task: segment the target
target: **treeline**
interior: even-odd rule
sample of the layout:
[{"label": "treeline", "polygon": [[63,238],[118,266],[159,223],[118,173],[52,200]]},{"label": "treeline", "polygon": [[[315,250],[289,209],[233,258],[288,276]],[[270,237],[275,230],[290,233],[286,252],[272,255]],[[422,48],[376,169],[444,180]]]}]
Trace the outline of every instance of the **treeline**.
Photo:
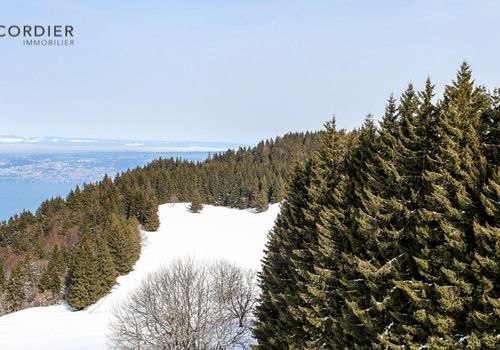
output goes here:
[{"label": "treeline", "polygon": [[63,299],[68,301],[70,305],[78,309],[88,306],[107,293],[115,283],[117,276],[129,272],[140,254],[140,240],[139,225],[151,232],[159,227],[158,205],[169,202],[194,202],[242,208],[256,207],[260,210],[265,210],[268,204],[283,199],[285,179],[289,176],[293,162],[307,159],[318,147],[318,133],[291,133],[282,137],[261,142],[255,147],[242,148],[214,155],[205,161],[196,163],[178,159],[159,159],[141,168],[133,169],[118,175],[113,179],[107,176],[100,182],[77,187],[64,198],[56,198],[44,201],[35,213],[26,211],[0,223],[0,314],[36,305],[47,305]]},{"label": "treeline", "polygon": [[293,165],[297,161],[307,159],[319,147],[318,133],[291,133],[273,140],[260,141],[256,147],[231,150],[210,156],[208,160],[200,163],[187,162],[180,159],[161,159],[154,161],[145,167],[136,169],[121,176],[119,182],[124,189],[136,187],[136,182],[149,183],[147,191],[153,190],[159,203],[182,202],[191,202],[195,196],[201,196],[202,203],[243,209],[245,208],[264,207],[269,203],[275,203],[281,201],[284,195],[284,185]]},{"label": "treeline", "polygon": [[463,63],[455,80],[446,87],[442,98],[435,102],[433,84],[428,80],[421,92],[410,85],[398,101],[391,97],[379,127],[368,117],[359,132],[343,138],[336,133],[334,121],[327,123],[320,150],[313,159],[297,166],[289,183],[285,201],[274,228],[270,234],[260,280],[262,291],[254,333],[259,349],[500,349],[500,157],[500,91],[489,92],[474,83],[469,66]]},{"label": "treeline", "polygon": [[94,184],[85,184],[82,190],[78,187],[69,193],[66,199],[56,198],[43,202],[34,214],[28,211],[19,214],[0,224],[0,275],[4,276],[0,288],[0,313],[15,311],[30,306],[52,304],[64,298],[74,307],[80,309],[94,302],[107,293],[114,284],[117,276],[129,272],[140,254],[140,245],[139,222],[146,228],[153,229],[144,218],[144,213],[153,212],[157,219],[157,205],[144,199],[136,202],[137,210],[134,215],[126,216],[124,208],[127,202],[120,187],[106,175],[101,182]]}]

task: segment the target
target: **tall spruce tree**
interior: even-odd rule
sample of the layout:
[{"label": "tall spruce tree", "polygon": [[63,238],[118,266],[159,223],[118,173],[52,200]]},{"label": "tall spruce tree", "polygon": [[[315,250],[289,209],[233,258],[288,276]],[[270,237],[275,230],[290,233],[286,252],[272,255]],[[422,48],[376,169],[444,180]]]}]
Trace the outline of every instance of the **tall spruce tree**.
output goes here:
[{"label": "tall spruce tree", "polygon": [[254,201],[255,208],[257,212],[263,212],[267,210],[269,206],[269,202],[268,189],[267,181],[263,180],[262,180],[259,187],[255,190],[257,190]]},{"label": "tall spruce tree", "polygon": [[436,349],[459,348],[467,337],[467,313],[472,300],[473,286],[469,268],[471,261],[471,246],[473,239],[471,231],[477,190],[480,186],[480,173],[483,166],[479,142],[478,125],[485,101],[483,91],[474,86],[468,65],[463,64],[458,72],[457,79],[452,85],[446,87],[436,125],[436,144],[434,154],[428,156],[430,167],[424,171],[422,187],[427,190],[415,202],[414,197],[409,198],[410,202],[409,232],[415,231],[409,238],[408,254],[411,258],[408,262],[413,269],[411,278],[398,282],[398,287],[404,291],[410,303],[407,312],[413,319],[409,325],[405,325],[404,330],[408,335],[404,344],[408,346],[423,346],[427,344]]},{"label": "tall spruce tree", "polygon": [[99,296],[105,295],[111,288],[116,282],[117,272],[110,252],[106,241],[99,235],[95,235],[93,242],[94,247],[95,251],[95,256],[98,264],[98,292]]},{"label": "tall spruce tree", "polygon": [[127,221],[128,234],[131,254],[132,259],[132,263],[135,263],[139,259],[141,252],[141,234],[139,228],[138,230],[139,225],[138,221],[134,218],[129,218]]},{"label": "tall spruce tree", "polygon": [[437,110],[432,101],[434,95],[432,82],[428,78],[424,90],[417,93],[411,84],[403,95],[398,110],[398,132],[396,138],[396,168],[399,179],[393,184],[399,191],[390,195],[397,199],[401,209],[393,227],[399,230],[398,243],[398,256],[397,260],[399,269],[392,279],[390,298],[384,299],[390,303],[389,311],[391,316],[388,320],[390,327],[386,327],[380,338],[382,346],[397,349],[405,344],[413,344],[416,339],[425,339],[427,331],[421,327],[415,315],[419,312],[417,308],[425,304],[427,284],[419,278],[418,257],[422,255],[422,251],[427,251],[425,238],[435,229],[435,224],[429,226],[422,216],[420,209],[425,203],[431,194],[432,190],[426,176],[428,172],[432,170],[434,165],[430,158],[437,152],[436,138],[438,133],[436,129]]},{"label": "tall spruce tree", "polygon": [[484,219],[477,218],[474,224],[474,230],[475,246],[473,260],[471,267],[474,274],[474,281],[475,291],[473,301],[473,307],[468,316],[472,330],[469,336],[468,344],[471,349],[498,349],[500,345],[500,329],[497,324],[500,317],[500,284],[497,279],[500,273],[500,166],[496,165],[493,170],[481,196],[481,204],[486,215]]},{"label": "tall spruce tree", "polygon": [[203,209],[203,200],[201,196],[200,192],[198,188],[195,188],[194,192],[193,192],[191,200],[190,209],[193,213],[198,213],[202,211]]},{"label": "tall spruce tree", "polygon": [[[387,339],[395,327],[401,326],[402,322],[401,318],[407,305],[400,299],[398,290],[393,281],[409,274],[404,265],[405,250],[400,243],[404,226],[404,219],[407,215],[404,201],[401,197],[402,178],[398,164],[400,156],[400,127],[399,110],[395,98],[391,95],[387,103],[375,143],[364,164],[360,166],[365,172],[362,190],[357,193],[359,205],[355,213],[354,218],[360,241],[365,242],[361,246],[365,249],[364,256],[358,254],[357,260],[358,272],[365,281],[358,286],[366,286],[365,296],[370,300],[370,306],[366,305],[360,315],[364,315],[367,332],[370,332],[371,342],[370,348],[379,348],[390,349],[395,348]],[[357,303],[363,306],[363,301]]]},{"label": "tall spruce tree", "polygon": [[158,201],[154,192],[148,181],[141,195],[141,204],[139,221],[143,224],[145,231],[156,231],[159,227],[160,224],[158,212]]},{"label": "tall spruce tree", "polygon": [[477,211],[483,215],[476,216],[473,226],[474,237],[475,241],[473,261],[471,267],[474,273],[474,281],[475,291],[473,299],[473,307],[468,316],[473,329],[467,343],[471,349],[496,349],[500,347],[500,329],[497,325],[500,313],[500,285],[497,281],[500,273],[500,227],[500,112],[500,90],[496,89],[491,98],[491,108],[484,113],[482,119],[481,131],[483,150],[487,162],[486,179],[480,195],[479,205]]},{"label": "tall spruce tree", "polygon": [[274,227],[269,234],[262,271],[259,276],[259,281],[261,289],[261,300],[256,310],[257,321],[254,330],[254,335],[258,342],[255,349],[303,349],[308,338],[303,329],[303,324],[305,320],[300,307],[301,300],[299,295],[301,291],[297,279],[302,280],[302,276],[297,274],[308,264],[312,263],[304,255],[308,255],[307,248],[307,243],[310,239],[305,228],[308,224],[304,213],[308,202],[308,188],[310,184],[311,170],[311,163],[305,165],[297,164],[290,182],[286,197]]},{"label": "tall spruce tree", "polygon": [[90,305],[98,300],[101,291],[99,277],[99,265],[93,253],[93,247],[91,235],[90,233],[85,233],[75,249],[75,253],[73,258],[72,267],[70,273],[70,284],[67,299],[69,304],[76,309],[80,310]]},{"label": "tall spruce tree", "polygon": [[61,275],[64,271],[63,268],[65,265],[64,253],[57,244],[52,250],[49,259],[47,266],[43,270],[38,287],[41,292],[48,291],[54,295],[58,295],[60,293],[62,284],[61,283]]},{"label": "tall spruce tree", "polygon": [[130,272],[131,269],[138,257],[137,246],[137,237],[133,235],[134,231],[133,230],[137,231],[137,228],[132,226],[125,218],[117,215],[111,215],[105,228],[105,234],[109,250],[113,261],[114,267],[120,275]]},{"label": "tall spruce tree", "polygon": [[[366,229],[368,216],[364,215],[368,211],[363,200],[368,186],[375,179],[372,175],[376,153],[376,129],[371,114],[366,119],[357,139],[346,158],[346,170],[348,189],[346,196],[347,208],[345,237],[348,243],[341,253],[341,260],[338,267],[340,287],[336,291],[342,302],[341,310],[342,316],[340,322],[344,334],[352,349],[365,349],[372,348],[372,344],[380,324],[377,320],[376,309],[372,307],[369,296],[371,280],[367,278],[371,271],[364,271],[370,268],[365,264],[372,260],[376,248],[373,244],[372,233]],[[340,346],[348,346],[346,342]]]},{"label": "tall spruce tree", "polygon": [[5,288],[6,290],[6,299],[9,309],[13,311],[21,307],[25,303],[26,299],[26,287],[28,280],[29,270],[29,258],[25,258],[17,261],[14,265],[11,271]]},{"label": "tall spruce tree", "polygon": [[305,327],[308,333],[308,348],[315,349],[341,348],[350,342],[350,336],[344,333],[341,325],[343,301],[338,292],[340,285],[339,265],[342,258],[342,252],[348,250],[349,244],[346,234],[348,222],[347,199],[348,184],[344,161],[347,145],[340,139],[333,119],[325,125],[325,131],[322,135],[322,146],[315,160],[310,189],[311,204],[307,213],[316,225],[315,232],[316,236],[315,240],[310,246],[310,253],[313,259],[313,268],[308,272],[305,285],[308,289],[300,293],[308,310],[306,314],[307,320]]}]

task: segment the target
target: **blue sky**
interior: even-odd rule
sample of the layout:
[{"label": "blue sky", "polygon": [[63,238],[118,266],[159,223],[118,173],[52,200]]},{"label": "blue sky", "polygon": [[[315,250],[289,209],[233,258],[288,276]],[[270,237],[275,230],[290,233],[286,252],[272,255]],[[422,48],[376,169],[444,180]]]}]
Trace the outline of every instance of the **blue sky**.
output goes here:
[{"label": "blue sky", "polygon": [[52,0],[22,1],[0,0],[0,24],[72,24],[75,28],[75,47],[23,47],[21,41],[9,38],[0,40],[0,133],[30,136],[54,136],[170,140],[226,141],[250,143],[290,131],[319,129],[332,114],[336,114],[339,126],[351,129],[360,125],[366,114],[370,112],[379,118],[389,93],[399,94],[411,80],[420,88],[427,75],[431,76],[440,91],[453,77],[461,61],[465,59],[471,64],[477,81],[490,87],[500,86],[500,1],[296,1],[292,0],[214,1],[77,1]]}]

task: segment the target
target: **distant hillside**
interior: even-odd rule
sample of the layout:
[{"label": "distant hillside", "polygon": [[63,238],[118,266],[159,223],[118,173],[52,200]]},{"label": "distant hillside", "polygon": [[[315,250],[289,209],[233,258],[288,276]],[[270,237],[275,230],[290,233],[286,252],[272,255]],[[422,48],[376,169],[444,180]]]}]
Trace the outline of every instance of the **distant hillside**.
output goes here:
[{"label": "distant hillside", "polygon": [[159,223],[157,211],[159,203],[190,201],[194,194],[200,195],[204,203],[241,208],[258,206],[263,210],[271,203],[278,202],[283,198],[285,183],[295,162],[299,162],[309,158],[318,148],[318,133],[291,133],[273,140],[262,141],[255,147],[241,148],[214,155],[204,162],[193,162],[177,159],[158,159],[145,166],[125,172],[112,179],[107,176],[100,182],[87,184],[70,192],[66,198],[54,198],[43,202],[35,213],[23,212],[0,224],[0,313],[6,313],[32,306],[52,304],[64,297],[75,308],[82,308],[94,302],[107,293],[115,282],[116,276],[129,272],[140,253],[138,223],[146,230],[157,230]]},{"label": "distant hillside", "polygon": [[236,149],[241,146],[248,146],[247,144],[224,142],[198,141],[169,141],[147,140],[113,139],[78,138],[60,137],[31,137],[12,135],[0,135],[0,153],[13,153],[26,152],[35,153],[58,152],[62,153],[73,152],[94,152],[98,151],[103,152],[129,151],[144,152],[172,152],[187,151],[194,152],[198,151],[209,152],[219,152],[229,149]]}]

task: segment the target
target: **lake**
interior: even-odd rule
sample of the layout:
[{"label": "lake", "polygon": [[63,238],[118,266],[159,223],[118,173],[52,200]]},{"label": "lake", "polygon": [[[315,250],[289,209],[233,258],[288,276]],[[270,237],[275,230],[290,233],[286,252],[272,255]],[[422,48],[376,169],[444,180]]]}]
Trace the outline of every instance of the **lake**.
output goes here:
[{"label": "lake", "polygon": [[57,196],[65,197],[70,190],[81,184],[100,180],[106,173],[112,177],[116,174],[138,166],[142,166],[160,157],[167,158],[173,157],[195,161],[202,161],[208,157],[209,152],[165,152],[161,153],[139,152],[89,152],[85,153],[23,154],[0,154],[0,220],[4,220],[25,209],[35,211],[42,201]]}]

